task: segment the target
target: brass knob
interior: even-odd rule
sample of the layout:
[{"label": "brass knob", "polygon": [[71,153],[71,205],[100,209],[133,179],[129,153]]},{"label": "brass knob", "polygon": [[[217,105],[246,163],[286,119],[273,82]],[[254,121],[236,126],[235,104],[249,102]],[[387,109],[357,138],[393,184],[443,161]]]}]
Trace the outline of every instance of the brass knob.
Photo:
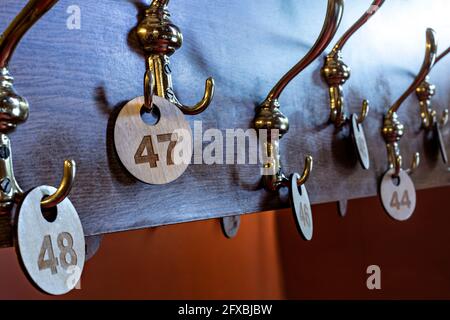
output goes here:
[{"label": "brass knob", "polygon": [[13,130],[20,124],[27,120],[29,112],[29,105],[26,99],[18,95],[13,86],[13,77],[11,76],[6,68],[1,68],[0,71],[0,132],[7,133]]}]

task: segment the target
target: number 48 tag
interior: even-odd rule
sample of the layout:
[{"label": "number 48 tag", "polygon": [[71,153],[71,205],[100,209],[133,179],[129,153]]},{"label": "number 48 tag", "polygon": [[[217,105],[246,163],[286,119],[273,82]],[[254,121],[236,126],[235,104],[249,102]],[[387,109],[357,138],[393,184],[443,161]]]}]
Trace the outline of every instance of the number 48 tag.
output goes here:
[{"label": "number 48 tag", "polygon": [[290,177],[289,196],[297,227],[304,240],[308,241],[312,239],[313,233],[313,223],[312,212],[309,198],[307,190],[304,184],[300,186],[297,185],[297,182],[300,177],[299,173],[293,173]]},{"label": "number 48 tag", "polygon": [[23,201],[19,209],[17,227],[18,253],[23,267],[35,286],[47,293],[55,295],[65,294],[70,291],[76,286],[80,279],[85,260],[85,242],[82,226],[76,210],[68,198],[56,206],[56,219],[52,221],[46,219],[42,213],[40,202],[44,196],[55,193],[56,189],[48,186],[41,186],[29,192]]},{"label": "number 48 tag", "polygon": [[393,178],[394,169],[389,169],[383,177],[380,190],[383,207],[390,216],[396,220],[403,221],[408,219],[414,211],[416,203],[416,195],[414,185],[410,177],[405,171],[401,170],[398,179]]}]

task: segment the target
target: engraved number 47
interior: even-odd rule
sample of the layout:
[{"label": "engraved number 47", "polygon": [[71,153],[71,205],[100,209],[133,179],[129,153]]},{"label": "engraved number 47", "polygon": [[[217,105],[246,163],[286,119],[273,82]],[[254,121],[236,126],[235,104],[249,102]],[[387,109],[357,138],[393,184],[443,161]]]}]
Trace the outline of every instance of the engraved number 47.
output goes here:
[{"label": "engraved number 47", "polygon": [[397,208],[395,209],[400,210],[402,206],[407,206],[409,209],[411,206],[411,202],[409,198],[408,190],[404,190],[403,194],[400,201],[399,202],[399,197],[397,191],[394,191],[390,202],[390,206],[393,208]]},{"label": "engraved number 47", "polygon": [[[160,159],[158,154],[155,151],[152,140],[152,138],[149,134],[149,136],[144,136],[134,156],[136,164],[148,163],[151,168],[156,168]],[[158,143],[165,142],[169,142],[166,159],[167,165],[174,165],[173,156],[173,151],[175,147],[178,142],[178,136],[175,132],[174,134],[161,134],[157,135],[157,139]],[[144,150],[146,150],[146,155],[144,155]],[[173,136],[175,140],[171,140]]]}]

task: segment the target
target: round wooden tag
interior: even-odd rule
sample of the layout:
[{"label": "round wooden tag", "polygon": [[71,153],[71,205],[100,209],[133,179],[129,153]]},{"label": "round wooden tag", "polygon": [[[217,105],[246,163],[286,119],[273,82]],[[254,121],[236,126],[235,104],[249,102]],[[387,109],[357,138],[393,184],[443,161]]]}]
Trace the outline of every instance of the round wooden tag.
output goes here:
[{"label": "round wooden tag", "polygon": [[356,147],[358,158],[362,167],[367,170],[369,169],[370,165],[370,161],[368,149],[364,131],[362,124],[358,124],[358,117],[356,114],[352,114],[351,119],[351,126],[352,130],[351,130],[354,143]]},{"label": "round wooden tag", "polygon": [[192,131],[182,112],[175,105],[164,99],[153,95],[154,108],[158,109],[160,116],[158,122],[154,125],[148,125],[142,120],[141,112],[145,97],[139,97],[127,103],[120,112],[115,124],[114,137],[116,150],[121,161],[128,171],[139,180],[151,184],[166,184],[181,176],[190,163],[193,150],[192,141]]},{"label": "round wooden tag", "polygon": [[18,211],[17,230],[17,250],[22,265],[26,273],[37,287],[48,294],[57,295],[65,294],[73,289],[79,282],[85,261],[85,241],[83,229],[78,215],[74,207],[68,198],[56,206],[54,220],[44,218],[40,203],[44,196],[54,193],[56,189],[49,186],[40,186],[29,192],[23,201]]},{"label": "round wooden tag", "polygon": [[222,229],[226,237],[230,239],[234,238],[237,234],[239,229],[241,220],[239,215],[235,216],[230,216],[224,217],[221,219],[221,223]]},{"label": "round wooden tag", "polygon": [[448,162],[448,156],[447,154],[445,142],[444,142],[441,130],[438,124],[434,126],[435,134],[436,138],[437,136],[438,142],[438,143],[441,155],[444,163],[447,164]]},{"label": "round wooden tag", "polygon": [[341,217],[345,217],[347,213],[348,201],[348,200],[344,199],[346,200],[339,200],[338,203],[338,210],[339,214]]},{"label": "round wooden tag", "polygon": [[291,207],[293,211],[299,233],[301,234],[304,239],[308,241],[312,239],[313,231],[313,227],[312,212],[308,194],[305,185],[297,186],[297,181],[301,176],[297,173],[293,173],[290,177],[290,181],[289,196],[291,203]]},{"label": "round wooden tag", "polygon": [[403,170],[401,170],[398,178],[393,178],[394,169],[389,169],[385,174],[382,179],[380,191],[383,206],[386,211],[393,219],[401,221],[407,220],[413,214],[416,204],[416,194],[413,182],[408,174]]}]

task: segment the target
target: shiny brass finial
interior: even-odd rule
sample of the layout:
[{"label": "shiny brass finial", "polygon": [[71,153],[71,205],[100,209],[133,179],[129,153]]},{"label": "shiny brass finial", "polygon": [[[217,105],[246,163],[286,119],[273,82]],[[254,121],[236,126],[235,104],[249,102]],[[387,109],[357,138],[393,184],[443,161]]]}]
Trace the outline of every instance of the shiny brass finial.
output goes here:
[{"label": "shiny brass finial", "polygon": [[[194,115],[203,112],[210,104],[213,98],[215,85],[214,81],[211,77],[206,80],[205,87],[204,96],[198,103],[193,106],[188,106],[181,103],[176,96],[173,88],[171,70],[169,57],[182,46],[183,38],[181,31],[170,19],[170,14],[167,0],[153,0],[149,7],[146,11],[145,16],[139,23],[136,30],[137,35],[147,58],[146,64],[147,70],[145,78],[147,82],[151,82],[152,89],[148,91],[168,100],[174,104],[187,115]],[[151,103],[151,97],[147,96],[145,99],[147,104]]]}]

